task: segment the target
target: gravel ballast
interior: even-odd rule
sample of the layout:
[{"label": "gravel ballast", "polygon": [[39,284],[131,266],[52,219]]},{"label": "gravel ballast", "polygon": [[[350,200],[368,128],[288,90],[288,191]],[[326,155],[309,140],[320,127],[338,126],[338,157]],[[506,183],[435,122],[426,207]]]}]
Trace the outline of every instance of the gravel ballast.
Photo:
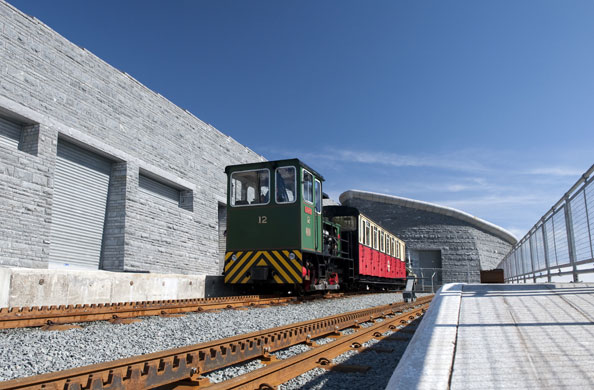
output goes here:
[{"label": "gravel ballast", "polygon": [[[408,345],[408,341],[372,340],[362,344],[363,348],[371,346],[376,346],[383,349],[392,349],[392,352],[377,352],[372,350],[360,353],[353,350],[344,353],[332,360],[332,364],[341,364],[370,367],[366,373],[351,373],[328,371],[320,368],[316,368],[286,382],[278,387],[279,390],[322,390],[365,389],[382,389],[386,387],[394,370]],[[388,336],[394,332],[389,331],[383,334]]]},{"label": "gravel ballast", "polygon": [[318,300],[297,305],[279,306],[264,308],[252,308],[248,310],[224,310],[218,313],[192,313],[180,318],[146,317],[140,322],[124,325],[116,325],[103,321],[81,324],[83,328],[64,331],[44,331],[38,328],[0,330],[0,381],[67,369],[200,343],[337,314],[402,301],[402,295],[397,293],[387,293],[326,300]]}]

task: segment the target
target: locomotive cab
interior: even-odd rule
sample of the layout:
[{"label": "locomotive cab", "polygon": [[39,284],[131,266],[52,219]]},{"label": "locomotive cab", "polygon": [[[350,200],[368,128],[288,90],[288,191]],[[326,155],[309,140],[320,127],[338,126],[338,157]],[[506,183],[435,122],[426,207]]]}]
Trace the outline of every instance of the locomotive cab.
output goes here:
[{"label": "locomotive cab", "polygon": [[298,159],[291,159],[229,166],[224,170],[227,175],[227,217],[226,248],[224,274],[225,284],[264,284],[282,286],[292,288],[296,285],[302,286],[312,274],[309,270],[313,263],[312,259],[324,252],[322,208],[322,187],[323,177]]}]

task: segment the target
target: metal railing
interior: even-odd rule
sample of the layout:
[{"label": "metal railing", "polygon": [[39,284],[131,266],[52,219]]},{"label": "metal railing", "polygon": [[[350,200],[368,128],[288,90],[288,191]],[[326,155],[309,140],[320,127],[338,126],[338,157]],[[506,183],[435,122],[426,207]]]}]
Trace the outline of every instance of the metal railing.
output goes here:
[{"label": "metal railing", "polygon": [[594,165],[592,165],[558,202],[548,211],[512,249],[497,267],[504,269],[505,281],[509,283],[565,282],[575,282],[594,281],[594,249],[592,233],[594,229],[594,186],[593,181]]},{"label": "metal railing", "polygon": [[480,270],[472,270],[469,265],[466,270],[456,271],[440,268],[429,268],[413,267],[412,270],[416,276],[415,285],[415,291],[420,292],[429,292],[434,293],[445,284],[450,283],[476,283],[480,282]]}]

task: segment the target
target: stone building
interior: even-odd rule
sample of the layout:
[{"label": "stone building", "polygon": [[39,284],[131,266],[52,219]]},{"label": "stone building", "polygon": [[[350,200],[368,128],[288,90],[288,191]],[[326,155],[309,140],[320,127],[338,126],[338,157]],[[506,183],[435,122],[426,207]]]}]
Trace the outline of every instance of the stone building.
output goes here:
[{"label": "stone building", "polygon": [[435,286],[452,282],[480,282],[480,270],[494,269],[517,241],[512,234],[497,226],[466,213],[455,209],[424,202],[399,197],[368,192],[351,190],[339,195],[342,205],[355,207],[406,242],[407,248],[407,256],[417,276],[424,278],[421,282],[427,286],[431,284],[432,279]]},{"label": "stone building", "polygon": [[144,86],[131,76],[116,69],[86,50],[72,43],[35,18],[26,15],[4,1],[0,1],[0,266],[23,267],[38,269],[75,269],[213,275],[221,273],[219,238],[223,239],[226,185],[225,165],[265,160],[261,156]]}]

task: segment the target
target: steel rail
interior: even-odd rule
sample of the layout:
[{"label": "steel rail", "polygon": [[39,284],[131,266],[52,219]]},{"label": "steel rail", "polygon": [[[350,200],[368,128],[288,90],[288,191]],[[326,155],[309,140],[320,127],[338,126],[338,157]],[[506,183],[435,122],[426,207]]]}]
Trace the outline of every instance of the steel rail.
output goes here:
[{"label": "steel rail", "polygon": [[323,298],[340,298],[345,296],[358,295],[357,293],[330,293],[322,295],[313,295],[302,297],[278,297],[254,295],[172,300],[144,301],[116,303],[43,306],[7,308],[0,308],[0,329],[48,326],[52,329],[65,329],[59,325],[104,320],[122,322],[136,317],[160,315],[164,316],[223,309],[235,309],[248,306],[279,305]]},{"label": "steel rail", "polygon": [[329,369],[342,366],[330,364],[332,359],[348,351],[360,349],[363,343],[375,338],[382,339],[384,332],[389,330],[398,331],[397,326],[409,323],[423,315],[428,304],[409,312],[386,319],[381,322],[366,328],[359,328],[354,334],[342,336],[331,343],[315,347],[311,350],[284,360],[278,361],[267,366],[237,377],[216,384],[208,385],[208,390],[248,390],[259,389],[263,390],[274,389],[279,385],[308,371],[315,368],[324,368]]},{"label": "steel rail", "polygon": [[228,309],[249,306],[272,304],[282,304],[296,301],[296,297],[263,297],[256,295],[242,296],[207,298],[117,303],[49,306],[34,307],[0,308],[0,329],[5,329],[27,327],[37,327],[52,324],[65,324],[105,320],[125,319],[143,316],[168,315],[223,309]]},{"label": "steel rail", "polygon": [[418,299],[416,303],[398,303],[350,312],[233,337],[119,360],[24,378],[20,378],[0,383],[0,390],[15,389],[81,390],[153,388],[187,379],[197,381],[202,374],[267,355],[272,352],[334,333],[340,330],[393,313],[412,308],[431,300],[431,296]]}]

